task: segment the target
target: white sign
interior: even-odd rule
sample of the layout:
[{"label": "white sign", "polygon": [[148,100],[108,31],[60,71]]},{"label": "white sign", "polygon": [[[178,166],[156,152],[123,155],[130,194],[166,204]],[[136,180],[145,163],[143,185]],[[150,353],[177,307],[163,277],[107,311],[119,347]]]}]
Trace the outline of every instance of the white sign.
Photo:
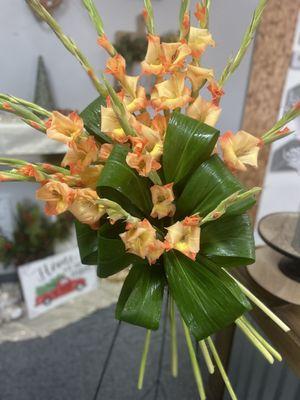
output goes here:
[{"label": "white sign", "polygon": [[[276,142],[272,145],[265,178],[262,195],[258,212],[257,223],[265,216],[271,213],[278,212],[291,212],[300,211],[300,116],[288,125],[291,130],[295,133],[284,139]],[[300,102],[300,13],[299,15],[294,42],[292,59],[288,72],[282,97],[279,118],[289,109],[298,102]],[[256,245],[262,245],[264,243],[256,231]]]},{"label": "white sign", "polygon": [[1,193],[0,196],[0,227],[1,231],[4,235],[10,239],[12,238],[13,228],[13,216],[11,204],[11,197],[7,194]]},{"label": "white sign", "polygon": [[72,250],[37,261],[23,265],[18,268],[18,272],[28,312],[29,318],[33,318],[72,299],[97,287],[97,281],[96,270],[94,266],[83,266],[81,262],[78,249],[72,249]]}]

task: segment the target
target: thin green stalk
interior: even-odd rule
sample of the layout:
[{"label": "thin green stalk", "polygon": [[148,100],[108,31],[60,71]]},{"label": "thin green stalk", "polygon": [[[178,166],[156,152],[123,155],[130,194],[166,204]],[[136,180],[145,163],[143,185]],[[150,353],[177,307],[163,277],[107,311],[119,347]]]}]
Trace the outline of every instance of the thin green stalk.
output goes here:
[{"label": "thin green stalk", "polygon": [[213,374],[215,370],[215,368],[214,366],[208,350],[207,346],[205,342],[205,340],[203,340],[199,342],[200,349],[204,358],[207,368],[210,374]]},{"label": "thin green stalk", "polygon": [[31,111],[45,117],[50,117],[52,113],[36,104],[20,98],[10,95],[2,93],[0,93],[0,100],[4,100],[27,108]]},{"label": "thin green stalk", "polygon": [[232,400],[237,400],[237,397],[233,389],[229,379],[221,361],[216,348],[211,338],[209,336],[206,340],[211,351],[214,359],[219,370],[223,380],[227,388]]},{"label": "thin green stalk", "polygon": [[181,5],[179,17],[180,35],[180,39],[184,39],[185,38],[184,27],[184,19],[186,14],[189,13],[190,1],[191,0],[182,0]]},{"label": "thin green stalk", "polygon": [[234,58],[231,58],[223,71],[218,83],[221,88],[222,88],[228,79],[235,71],[238,67],[243,59],[254,37],[257,28],[260,22],[265,8],[268,0],[260,0],[258,5],[254,13],[250,24],[246,31],[242,41],[241,46]]},{"label": "thin green stalk", "polygon": [[290,328],[278,317],[263,303],[250,291],[241,283],[236,279],[224,268],[222,268],[231,278],[235,280],[235,281],[246,296],[259,308],[270,318],[272,319],[274,323],[278,325],[284,332],[289,332]]},{"label": "thin green stalk", "polygon": [[12,166],[17,167],[23,166],[29,164],[28,162],[21,160],[12,158],[8,158],[2,157],[0,159],[0,165],[8,165]]},{"label": "thin green stalk", "polygon": [[197,360],[189,330],[188,329],[185,323],[182,318],[182,322],[186,339],[186,341],[189,353],[192,366],[197,386],[199,394],[201,400],[205,400],[206,396],[204,388],[203,381],[200,370]]},{"label": "thin green stalk", "polygon": [[89,62],[73,40],[64,34],[61,28],[57,22],[50,14],[42,5],[39,0],[26,0],[30,6],[37,14],[43,21],[47,23],[65,47],[79,62],[87,73],[96,89],[102,96],[106,97],[107,92],[95,74]]},{"label": "thin green stalk", "polygon": [[140,391],[143,387],[143,384],[146,366],[148,354],[149,352],[150,343],[151,335],[151,330],[147,330],[142,356],[141,361],[139,373],[138,384],[138,388]]},{"label": "thin green stalk", "polygon": [[268,144],[273,142],[278,139],[280,139],[293,133],[293,132],[289,131],[285,133],[281,129],[287,125],[290,122],[296,118],[300,116],[300,106],[296,105],[285,113],[275,124],[272,128],[263,135],[261,139],[262,139],[265,144]]},{"label": "thin green stalk", "polygon": [[274,359],[272,355],[263,345],[253,333],[241,319],[239,319],[235,321],[236,325],[242,330],[250,342],[257,348],[270,364],[274,364]]},{"label": "thin green stalk", "polygon": [[171,296],[170,299],[170,311],[169,315],[170,319],[171,344],[171,369],[173,377],[177,377],[178,375],[178,352],[177,331],[176,321],[175,308],[175,304],[174,300]]},{"label": "thin green stalk", "polygon": [[262,344],[272,355],[276,359],[280,362],[282,361],[282,358],[279,352],[262,336],[246,318],[246,317],[243,316],[239,318],[242,320],[247,327],[256,337]]},{"label": "thin green stalk", "polygon": [[[88,12],[92,22],[97,32],[100,37],[105,36],[103,21],[95,5],[93,0],[82,0],[84,5]],[[116,51],[112,44],[111,46],[111,50],[112,50],[109,54],[112,56],[116,55]]]},{"label": "thin green stalk", "polygon": [[153,9],[152,5],[151,0],[144,0],[145,9],[147,13],[146,21],[146,25],[148,33],[153,35],[155,34],[154,21],[154,16]]},{"label": "thin green stalk", "polygon": [[4,171],[0,171],[0,182],[5,181],[11,181],[9,182],[16,181],[34,181],[34,179],[30,177],[17,174],[17,173],[9,171],[9,172]]}]

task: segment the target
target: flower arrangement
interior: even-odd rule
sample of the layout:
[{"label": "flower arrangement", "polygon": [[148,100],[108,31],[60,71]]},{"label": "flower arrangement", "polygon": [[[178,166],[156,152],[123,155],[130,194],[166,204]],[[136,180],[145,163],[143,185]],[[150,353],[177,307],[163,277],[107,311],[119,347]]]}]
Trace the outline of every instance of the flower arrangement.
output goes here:
[{"label": "flower arrangement", "polygon": [[[140,83],[140,76],[126,75],[126,61],[116,50],[105,34],[102,20],[92,0],[82,0],[98,33],[98,44],[109,54],[104,76],[98,77],[75,42],[65,35],[58,24],[37,0],[28,0],[29,4],[42,20],[46,21],[66,48],[81,63],[99,94],[98,98],[79,115],[73,112],[67,117],[55,111],[51,113],[28,101],[4,94],[0,96],[0,107],[19,116],[26,122],[52,139],[65,143],[69,148],[60,166],[28,163],[20,160],[1,159],[1,164],[11,166],[11,170],[1,171],[1,181],[38,181],[41,186],[36,193],[37,199],[45,201],[45,210],[48,215],[57,215],[68,210],[75,216],[78,244],[83,264],[97,265],[99,277],[106,278],[130,266],[130,271],[124,283],[116,308],[116,318],[148,329],[141,364],[138,387],[142,389],[151,330],[158,330],[164,296],[168,297],[172,343],[172,374],[177,377],[178,369],[175,304],[181,318],[200,398],[205,399],[204,386],[192,343],[191,334],[200,344],[209,372],[214,373],[213,358],[233,399],[236,397],[210,336],[233,322],[238,326],[269,362],[282,359],[277,351],[258,333],[245,316],[251,307],[250,301],[259,307],[285,331],[290,329],[238,281],[230,273],[231,268],[255,262],[253,231],[247,212],[254,204],[258,188],[245,189],[236,178],[235,171],[247,171],[247,167],[257,167],[258,154],[262,147],[291,133],[285,125],[300,114],[299,104],[286,113],[270,130],[257,137],[245,131],[220,133],[215,127],[221,112],[220,106],[225,83],[240,64],[258,25],[267,0],[260,0],[239,51],[228,63],[219,79],[215,77],[214,71],[201,65],[201,57],[208,46],[214,47],[215,43],[208,29],[210,0],[203,0],[197,3],[195,14],[196,26],[192,26],[188,0],[181,0],[179,36],[175,43],[163,43],[156,33],[151,0],[145,0],[144,16],[148,33],[148,48],[145,58],[141,63],[141,76],[151,77],[153,84],[149,94]],[[106,75],[112,75],[119,84],[119,90],[114,90]]]}]

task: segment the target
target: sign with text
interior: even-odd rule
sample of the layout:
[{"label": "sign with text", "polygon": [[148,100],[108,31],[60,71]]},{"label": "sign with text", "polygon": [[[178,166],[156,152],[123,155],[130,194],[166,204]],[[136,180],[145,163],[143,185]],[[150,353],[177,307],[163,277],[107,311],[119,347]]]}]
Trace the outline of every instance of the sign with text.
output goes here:
[{"label": "sign with text", "polygon": [[78,249],[72,249],[72,250],[29,263],[19,267],[18,271],[29,317],[33,318],[70,300],[97,287],[97,279],[95,267],[82,265],[79,254]]}]

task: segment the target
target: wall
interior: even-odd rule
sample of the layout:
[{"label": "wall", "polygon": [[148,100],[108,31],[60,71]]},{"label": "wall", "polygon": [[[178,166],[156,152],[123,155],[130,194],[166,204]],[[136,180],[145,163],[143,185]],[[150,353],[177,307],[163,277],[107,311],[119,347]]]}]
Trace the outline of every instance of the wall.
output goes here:
[{"label": "wall", "polygon": [[[91,100],[96,97],[96,93],[78,63],[66,51],[49,29],[35,18],[24,0],[1,0],[0,23],[0,47],[1,51],[0,72],[0,91],[9,93],[29,99],[33,98],[36,71],[37,58],[39,54],[43,55],[47,66],[57,105],[62,108],[70,108],[81,109]],[[229,56],[235,53],[239,47],[242,36],[251,18],[251,14],[259,0],[238,1],[234,0],[212,0],[212,9],[211,30],[217,43],[217,47],[209,51],[206,57],[207,67],[215,66],[217,74],[221,72]],[[73,37],[78,44],[84,51],[97,71],[103,67],[107,55],[96,45],[96,36],[80,0],[63,0],[63,4],[54,14],[66,33]],[[240,125],[250,63],[249,53],[239,70],[226,87],[227,94],[223,102],[223,113],[219,126],[223,130],[229,129],[237,130]],[[140,11],[143,4],[142,0],[95,0],[105,21],[105,28],[109,37],[113,38],[116,30],[135,30],[135,17]],[[153,0],[158,31],[163,32],[177,29],[179,0]]]}]

